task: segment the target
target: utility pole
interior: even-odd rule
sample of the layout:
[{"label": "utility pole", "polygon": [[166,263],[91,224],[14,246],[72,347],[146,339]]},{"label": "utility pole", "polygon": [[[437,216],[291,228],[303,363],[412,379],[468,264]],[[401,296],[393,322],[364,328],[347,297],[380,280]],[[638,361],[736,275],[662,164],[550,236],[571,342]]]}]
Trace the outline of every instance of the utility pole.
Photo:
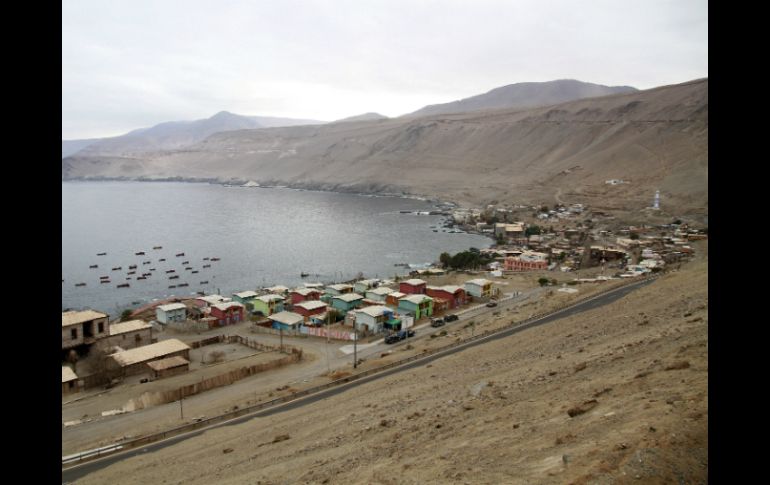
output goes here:
[{"label": "utility pole", "polygon": [[180,390],[180,414],[181,420],[184,420],[183,411],[183,396]]},{"label": "utility pole", "polygon": [[355,321],[353,325],[354,331],[354,369],[357,368],[357,330],[355,326]]},{"label": "utility pole", "polygon": [[283,353],[283,347],[282,340],[283,328],[281,327],[279,328],[280,340],[280,352]]}]

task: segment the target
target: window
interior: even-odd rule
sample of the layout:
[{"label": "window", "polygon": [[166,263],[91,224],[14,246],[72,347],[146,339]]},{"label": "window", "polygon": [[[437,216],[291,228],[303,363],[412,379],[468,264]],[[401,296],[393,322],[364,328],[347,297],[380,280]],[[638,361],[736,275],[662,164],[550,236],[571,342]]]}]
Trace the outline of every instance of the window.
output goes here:
[{"label": "window", "polygon": [[98,331],[99,333],[103,333],[104,331],[104,324],[105,323],[102,322],[98,323]]},{"label": "window", "polygon": [[71,329],[71,339],[74,340],[78,338],[78,336],[77,329]]}]

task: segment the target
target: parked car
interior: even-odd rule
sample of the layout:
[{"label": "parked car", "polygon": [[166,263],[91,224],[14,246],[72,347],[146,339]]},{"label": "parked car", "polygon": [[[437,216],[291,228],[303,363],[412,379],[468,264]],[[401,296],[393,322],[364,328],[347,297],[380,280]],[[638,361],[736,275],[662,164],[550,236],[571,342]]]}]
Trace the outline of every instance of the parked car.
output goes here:
[{"label": "parked car", "polygon": [[443,319],[441,318],[436,318],[431,320],[431,327],[439,327],[445,325],[445,323]]},{"label": "parked car", "polygon": [[387,344],[393,344],[403,339],[399,335],[399,333],[395,333],[385,337],[384,342]]},{"label": "parked car", "polygon": [[497,302],[493,301],[491,301],[487,303],[486,306],[492,308],[497,306]]},{"label": "parked car", "polygon": [[444,320],[447,324],[449,322],[458,320],[460,318],[456,315],[452,314],[444,317]]},{"label": "parked car", "polygon": [[411,329],[407,330],[406,331],[405,338],[412,337],[416,336],[415,335],[415,331]]}]

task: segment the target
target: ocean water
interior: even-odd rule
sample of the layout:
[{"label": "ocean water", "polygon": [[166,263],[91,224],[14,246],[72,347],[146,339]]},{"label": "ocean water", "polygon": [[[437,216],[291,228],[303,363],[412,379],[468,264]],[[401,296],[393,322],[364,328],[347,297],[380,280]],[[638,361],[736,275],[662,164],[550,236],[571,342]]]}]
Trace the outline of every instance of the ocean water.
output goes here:
[{"label": "ocean water", "polygon": [[[361,273],[366,277],[390,278],[408,273],[408,269],[394,264],[423,265],[437,260],[441,252],[455,253],[472,247],[487,248],[493,240],[479,235],[451,233],[441,226],[446,216],[405,214],[399,211],[423,212],[436,209],[429,201],[392,197],[380,197],[274,188],[225,187],[220,185],[164,182],[62,182],[62,309],[92,308],[117,316],[123,309],[174,296],[184,297],[202,291],[230,296],[235,292],[276,285],[294,287],[306,282],[328,282],[349,280]],[[109,276],[110,283],[100,283],[101,276]],[[151,273],[145,280],[137,280],[143,273]],[[188,287],[168,288],[186,282]],[[214,257],[220,261],[203,260]],[[128,283],[128,288],[116,287]],[[301,278],[303,272],[311,275]]]}]

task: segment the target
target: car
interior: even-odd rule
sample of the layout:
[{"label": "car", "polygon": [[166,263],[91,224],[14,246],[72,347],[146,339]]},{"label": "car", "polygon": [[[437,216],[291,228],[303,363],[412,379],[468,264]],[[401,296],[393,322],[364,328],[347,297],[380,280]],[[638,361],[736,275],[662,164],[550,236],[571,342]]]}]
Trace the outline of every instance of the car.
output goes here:
[{"label": "car", "polygon": [[431,320],[431,327],[439,327],[445,325],[445,321],[441,318],[436,318]]},{"label": "car", "polygon": [[490,302],[486,304],[486,306],[492,308],[497,306],[497,302],[493,301],[490,301]]},{"label": "car", "polygon": [[415,331],[411,329],[407,330],[406,331],[406,337],[414,337],[415,335]]},{"label": "car", "polygon": [[401,340],[402,338],[396,333],[395,333],[385,337],[384,342],[387,344],[392,344],[397,342]]},{"label": "car", "polygon": [[458,320],[459,318],[457,315],[451,314],[444,317],[444,320],[447,324],[449,322]]}]

